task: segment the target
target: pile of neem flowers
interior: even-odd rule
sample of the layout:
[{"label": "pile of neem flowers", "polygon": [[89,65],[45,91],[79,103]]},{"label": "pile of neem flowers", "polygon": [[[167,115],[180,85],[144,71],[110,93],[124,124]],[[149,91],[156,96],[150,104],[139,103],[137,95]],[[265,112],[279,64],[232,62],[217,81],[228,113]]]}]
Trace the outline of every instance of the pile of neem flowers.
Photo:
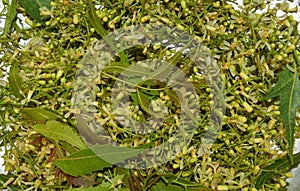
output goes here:
[{"label": "pile of neem flowers", "polygon": [[[0,186],[9,190],[138,190],[273,190],[286,188],[285,179],[291,176],[289,169],[300,162],[299,154],[293,155],[295,135],[299,135],[297,109],[300,104],[300,91],[298,74],[300,63],[298,23],[288,13],[297,12],[297,7],[289,7],[289,3],[284,2],[271,8],[268,0],[244,1],[244,6],[239,11],[225,1],[193,0],[178,1],[164,0],[124,0],[120,1],[76,0],[35,1],[13,0],[5,3],[2,15],[6,17],[6,22],[1,34],[1,57],[0,109],[1,134],[0,142],[5,153],[3,157],[6,174],[0,175]],[[196,118],[196,128],[190,142],[174,149],[175,156],[161,165],[144,169],[124,168],[106,163],[98,156],[93,155],[89,147],[105,140],[93,130],[86,127],[76,118],[72,100],[75,90],[76,73],[80,68],[80,63],[88,60],[87,53],[91,53],[97,42],[116,30],[126,28],[132,25],[142,25],[146,27],[165,25],[189,35],[204,46],[216,64],[220,78],[216,78],[216,83],[223,83],[223,100],[214,100],[215,93],[210,87],[206,77],[190,58],[169,47],[159,44],[146,43],[123,50],[114,56],[109,67],[105,69],[99,75],[93,103],[97,121],[102,125],[106,135],[121,146],[142,148],[157,146],[169,140],[182,122],[182,101],[176,92],[167,87],[167,82],[150,80],[142,82],[138,81],[141,77],[137,75],[128,76],[127,81],[119,76],[126,68],[133,69],[135,73],[146,71],[148,66],[142,64],[142,60],[163,60],[181,69],[195,89],[196,95],[183,88],[181,94],[185,100],[192,100],[196,97],[198,102],[187,102],[197,106],[201,114],[200,118]],[[131,123],[113,112],[111,99],[114,95],[117,100],[122,100],[126,95],[128,99],[127,111],[132,120],[143,123],[147,121],[155,131],[140,133],[146,130],[138,126],[134,131],[123,125]],[[206,145],[203,151],[203,137],[208,129],[213,108],[219,102],[223,101],[225,107],[222,116],[221,127],[216,134],[214,142]],[[163,121],[152,116],[153,112],[162,112],[166,115]],[[20,15],[24,16],[29,28],[25,28],[20,25]],[[124,87],[134,84],[135,86],[123,91]],[[283,16],[277,17],[277,11],[283,12]],[[87,93],[90,89],[79,89]],[[113,89],[118,89],[116,96]]]}]

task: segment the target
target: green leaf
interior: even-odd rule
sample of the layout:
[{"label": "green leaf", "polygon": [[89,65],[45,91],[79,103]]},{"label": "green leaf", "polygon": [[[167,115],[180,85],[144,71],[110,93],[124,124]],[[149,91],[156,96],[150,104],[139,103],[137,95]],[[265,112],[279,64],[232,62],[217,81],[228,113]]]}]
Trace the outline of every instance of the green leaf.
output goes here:
[{"label": "green leaf", "polygon": [[[139,90],[146,94],[153,97],[158,96],[159,96],[159,91],[154,89],[153,90],[149,90],[141,89]],[[146,85],[144,86],[149,85],[149,86],[152,85],[158,85],[153,83],[154,82],[148,81],[146,81],[142,83],[142,85]]]},{"label": "green leaf", "polygon": [[4,35],[5,35],[11,32],[12,26],[17,14],[17,2],[16,0],[12,0],[9,5],[8,10],[6,14],[5,24],[4,29]]},{"label": "green leaf", "polygon": [[88,0],[89,8],[88,15],[88,19],[90,23],[95,29],[98,34],[103,38],[107,35],[108,35],[108,31],[106,31],[104,27],[102,25],[97,18],[98,18],[96,13],[95,9],[91,0]]},{"label": "green leaf", "polygon": [[82,175],[90,174],[95,171],[100,170],[107,167],[111,167],[111,164],[103,160],[92,151],[89,149],[84,149],[72,154],[66,158],[63,158],[55,160],[54,163],[56,165],[63,171],[68,174],[72,176],[84,176]]},{"label": "green leaf", "polygon": [[51,8],[51,4],[50,6],[51,0],[18,0],[19,4],[25,9],[26,13],[32,17],[35,20],[40,23],[44,23],[46,21],[42,18],[44,17],[40,15],[40,8],[44,7],[48,9],[49,11]]},{"label": "green leaf", "polygon": [[76,152],[79,150],[73,147],[73,146],[66,142],[60,142],[60,144],[63,148],[64,150],[71,154]]},{"label": "green leaf", "polygon": [[257,179],[255,187],[258,189],[262,187],[267,179],[271,178],[285,171],[288,171],[295,166],[295,165],[300,163],[300,153],[298,153],[294,155],[293,154],[294,164],[291,162],[289,156],[285,156],[284,158],[276,160],[273,164],[270,165],[263,169],[263,171],[259,176]]},{"label": "green leaf", "polygon": [[[101,185],[99,185],[94,187],[91,185],[95,185],[97,183],[94,179],[96,178],[93,175],[89,176],[85,176],[73,177],[72,180],[72,185],[77,186],[82,186],[79,188],[73,188],[66,190],[69,191],[76,191],[80,190],[87,191],[98,191],[105,190],[103,191],[113,190],[119,185],[123,183],[123,181],[122,181],[125,175],[126,174],[121,174],[123,175],[116,175],[112,178],[108,180],[105,180],[101,181]],[[123,190],[124,191],[130,191],[130,190],[123,188],[118,188],[119,191]]]},{"label": "green leaf", "polygon": [[164,92],[166,92],[166,95],[168,95],[172,101],[173,101],[175,106],[179,107],[181,106],[181,102],[175,90],[168,89]]},{"label": "green leaf", "polygon": [[[111,189],[107,186],[100,185],[96,187],[91,187],[85,188],[83,187],[79,188],[75,188],[69,189],[66,191],[105,191],[114,190],[112,187]],[[123,188],[118,188],[118,191],[130,191],[129,189]]]},{"label": "green leaf", "polygon": [[161,182],[158,183],[151,187],[149,191],[212,191],[212,189],[201,187],[200,186],[196,187],[190,187],[184,188],[183,186],[170,184],[168,185]]},{"label": "green leaf", "polygon": [[75,176],[82,176],[107,167],[111,167],[113,164],[121,162],[131,157],[135,156],[143,150],[124,147],[116,147],[109,144],[107,145],[95,145],[90,148],[84,149],[72,154],[66,158],[57,159],[54,163],[62,170],[66,173]]},{"label": "green leaf", "polygon": [[103,144],[106,140],[104,138],[97,135],[90,129],[87,123],[84,118],[80,115],[76,115],[77,127],[78,130],[80,134],[86,141],[87,142],[93,145],[98,144]]},{"label": "green leaf", "polygon": [[283,119],[286,131],[287,140],[288,140],[289,154],[292,164],[293,162],[293,157],[292,159],[294,149],[295,137],[294,139],[295,129],[295,125],[296,127],[295,120],[296,110],[300,105],[300,88],[299,84],[298,73],[296,72],[291,72],[290,70],[286,69],[279,73],[279,80],[269,93],[264,99],[268,99],[273,98],[277,96],[280,96],[280,106],[281,118]]},{"label": "green leaf", "polygon": [[90,187],[86,188],[82,187],[78,188],[72,188],[65,191],[108,191],[109,189],[110,188],[106,186],[106,187],[102,185],[100,185],[96,187]]},{"label": "green leaf", "polygon": [[[96,31],[106,42],[107,43],[116,51],[119,52],[119,48],[116,47],[114,43],[113,44],[110,38],[105,38],[109,33],[105,29],[101,23],[100,24],[99,19],[96,13],[95,7],[93,5],[92,1],[90,0],[88,2],[89,6],[88,17],[88,19],[91,25],[94,27]],[[129,62],[127,56],[126,56],[124,51],[120,51],[120,60],[123,66],[128,66],[129,64]]]},{"label": "green leaf", "polygon": [[44,110],[46,109],[36,108],[24,108],[20,110],[21,114],[23,114],[25,120],[41,121],[54,120],[59,119],[60,117],[60,116],[52,111]]},{"label": "green leaf", "polygon": [[150,113],[149,107],[150,103],[151,96],[148,95],[139,90],[137,90],[137,96],[139,105],[141,108],[143,110],[148,113]]},{"label": "green leaf", "polygon": [[87,147],[83,141],[82,140],[80,135],[74,131],[72,127],[61,123],[57,121],[52,120],[50,121],[49,121],[45,124],[38,124],[33,126],[34,131],[35,130],[44,136],[48,138],[52,139],[56,141],[64,141],[75,147],[79,148],[80,149],[84,149]]},{"label": "green leaf", "polygon": [[150,114],[149,106],[151,102],[151,98],[152,100],[154,97],[159,95],[158,91],[154,90],[152,90],[148,92],[143,90],[137,90],[137,92],[131,93],[130,94],[131,97],[133,101],[133,104],[136,105],[140,106],[141,109]]},{"label": "green leaf", "polygon": [[124,66],[123,64],[117,63],[115,64],[114,64],[107,66],[103,69],[103,71],[108,73],[111,74],[119,74],[123,72],[123,71],[127,69],[125,68],[129,66]]},{"label": "green leaf", "polygon": [[131,92],[130,95],[133,101],[133,104],[136,106],[138,106],[138,97],[136,92]]},{"label": "green leaf", "polygon": [[[124,72],[123,75],[126,75],[126,77],[130,77],[138,75],[145,75],[147,76],[151,73],[147,70],[146,70],[143,68],[142,67],[133,69],[129,67],[131,65],[128,63],[124,62],[122,63],[115,63],[105,67],[103,70],[103,71],[108,73],[111,74],[116,74],[116,75],[121,73]],[[138,82],[140,82],[142,80],[139,78]]]},{"label": "green leaf", "polygon": [[18,62],[13,62],[13,63],[10,69],[9,74],[8,80],[9,82],[10,90],[12,91],[13,95],[17,97],[18,98],[23,98],[24,96],[22,94],[22,80],[19,75],[19,73]]},{"label": "green leaf", "polygon": [[118,191],[130,191],[130,189],[128,188],[118,188]]},{"label": "green leaf", "polygon": [[130,158],[136,156],[144,151],[144,149],[139,149],[128,147],[114,146],[110,144],[106,144],[108,145],[96,145],[91,147],[90,149],[96,154],[104,160],[109,162],[112,164],[114,164],[122,162],[125,160]]},{"label": "green leaf", "polygon": [[213,191],[213,189],[208,188],[191,181],[183,179],[179,179],[174,175],[165,175],[163,179],[164,179],[164,181],[162,180],[157,183],[150,188],[150,191]]}]

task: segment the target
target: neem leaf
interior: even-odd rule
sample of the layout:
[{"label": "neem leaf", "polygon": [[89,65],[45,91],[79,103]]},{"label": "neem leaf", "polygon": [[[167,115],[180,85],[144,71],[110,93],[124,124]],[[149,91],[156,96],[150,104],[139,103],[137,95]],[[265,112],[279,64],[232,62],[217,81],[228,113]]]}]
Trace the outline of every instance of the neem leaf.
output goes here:
[{"label": "neem leaf", "polygon": [[55,160],[55,164],[62,170],[66,173],[73,176],[82,176],[107,167],[111,167],[113,164],[121,162],[140,153],[143,150],[124,147],[116,147],[112,145],[108,144],[109,145],[95,145],[90,148],[84,149],[72,154],[66,158],[62,158]]},{"label": "neem leaf", "polygon": [[126,66],[123,66],[123,64],[116,63],[118,64],[113,64],[105,67],[103,70],[103,71],[108,73],[111,74],[119,74],[123,72],[125,69],[126,71]]},{"label": "neem leaf", "polygon": [[[149,90],[141,89],[139,90],[146,94],[150,96],[156,97],[154,96],[159,96],[159,94],[158,90],[154,89]],[[141,84],[145,85],[156,85],[156,84],[150,81],[146,81]]]},{"label": "neem leaf", "polygon": [[82,140],[80,135],[74,131],[72,127],[65,124],[63,124],[57,121],[52,120],[50,121],[49,121],[45,124],[38,124],[33,126],[34,131],[35,130],[44,136],[51,139],[58,141],[64,141],[75,147],[79,148],[80,149],[84,149],[87,147],[83,141]]},{"label": "neem leaf", "polygon": [[137,106],[138,106],[138,97],[136,92],[131,92],[130,95],[133,101],[133,104]]},{"label": "neem leaf", "polygon": [[178,185],[169,184],[165,184],[161,182],[158,183],[151,187],[150,191],[212,191],[212,189],[201,187],[200,186],[196,187],[188,187],[186,188],[182,186]]},{"label": "neem leaf", "polygon": [[152,97],[148,95],[139,90],[137,90],[137,96],[139,105],[145,112],[150,113],[149,107],[150,103],[150,98]]},{"label": "neem leaf", "polygon": [[20,112],[23,114],[25,120],[42,121],[52,120],[56,120],[56,119],[60,118],[60,116],[54,112],[39,108],[22,108]]},{"label": "neem leaf", "polygon": [[286,69],[279,73],[279,80],[264,99],[268,99],[280,96],[280,106],[281,118],[283,119],[286,131],[287,140],[288,140],[289,151],[289,155],[292,163],[293,163],[293,157],[292,159],[293,154],[295,139],[294,135],[295,131],[295,125],[296,127],[295,121],[296,109],[300,107],[300,88],[299,84],[298,73],[297,72],[293,72],[287,69]]},{"label": "neem leaf", "polygon": [[58,166],[61,170],[68,174],[72,176],[82,176],[88,174],[90,174],[95,171],[100,170],[101,170],[106,167],[110,167],[112,165],[107,162],[103,160],[92,151],[89,149],[84,149],[72,154],[66,158],[61,158],[54,161],[54,164]]},{"label": "neem leaf", "polygon": [[51,8],[51,4],[50,6],[51,0],[19,0],[18,3],[25,9],[26,13],[30,15],[33,19],[40,23],[44,23],[44,19],[43,21],[41,14],[40,16],[40,8],[44,7],[50,10]]},{"label": "neem leaf", "polygon": [[262,187],[267,179],[271,178],[276,175],[278,175],[278,172],[282,173],[283,171],[287,171],[291,169],[295,165],[300,163],[300,152],[294,155],[293,154],[294,164],[291,162],[289,156],[285,156],[284,158],[276,160],[273,164],[270,165],[263,169],[263,171],[259,176],[257,179],[255,187],[258,189]]},{"label": "neem leaf", "polygon": [[12,91],[13,95],[17,97],[18,98],[23,98],[22,91],[22,80],[19,75],[19,73],[18,62],[13,62],[13,63],[10,69],[9,74],[8,80],[9,82],[10,90]]},{"label": "neem leaf", "polygon": [[[128,63],[115,63],[105,67],[103,70],[103,71],[108,73],[111,74],[119,74],[123,72],[125,72],[122,74],[127,76],[125,77],[133,77],[139,75],[149,75],[149,71],[146,70],[142,68],[135,68],[133,69],[129,67],[131,65]],[[141,80],[140,77],[139,79],[138,77],[138,84]]]},{"label": "neem leaf", "polygon": [[[115,45],[110,39],[111,38],[104,38],[108,35],[108,31],[106,31],[102,24],[99,21],[99,19],[96,13],[95,6],[94,8],[93,4],[91,0],[88,0],[89,8],[88,15],[88,19],[90,23],[95,29],[96,31],[106,42],[107,43],[115,50],[119,50]],[[121,62],[123,66],[129,66],[129,62],[127,56],[126,56],[124,51],[120,51],[120,62]]]},{"label": "neem leaf", "polygon": [[149,190],[152,191],[214,191],[214,190],[203,186],[198,184],[194,182],[183,179],[179,179],[174,175],[165,175],[164,178],[167,182],[166,182],[162,180],[157,183],[150,188]]},{"label": "neem leaf", "polygon": [[173,101],[175,106],[180,107],[181,106],[181,102],[176,92],[176,91],[169,89],[166,90],[166,95],[168,95],[172,101]]},{"label": "neem leaf", "polygon": [[87,142],[93,145],[95,145],[97,143],[99,144],[103,142],[105,140],[101,137],[96,135],[89,127],[87,123],[84,118],[80,115],[76,115],[77,127],[77,129],[80,134],[86,141]]},{"label": "neem leaf", "polygon": [[17,13],[17,0],[12,0],[9,5],[8,10],[6,14],[5,24],[4,31],[4,35],[8,34],[11,30],[13,23],[14,19],[15,20]]},{"label": "neem leaf", "polygon": [[78,150],[78,149],[66,142],[60,142],[59,144],[61,145],[64,150],[71,154],[77,152]]},{"label": "neem leaf", "polygon": [[[107,186],[100,185],[96,187],[92,187],[84,188],[85,187],[75,188],[69,189],[66,191],[105,191],[114,190],[114,188],[111,188]],[[118,188],[118,191],[130,191],[129,189],[125,188]]]},{"label": "neem leaf", "polygon": [[108,145],[96,145],[91,147],[90,149],[96,154],[104,160],[109,162],[112,164],[114,164],[122,162],[125,160],[138,155],[138,154],[142,153],[144,149],[131,148],[129,147],[114,146],[110,144],[106,144]]},{"label": "neem leaf", "polygon": [[108,35],[108,31],[105,30],[105,29],[99,21],[98,17],[97,16],[95,8],[94,9],[93,4],[91,0],[88,0],[89,8],[90,10],[88,12],[88,19],[90,23],[95,29],[98,34],[103,38],[107,35]]},{"label": "neem leaf", "polygon": [[[124,178],[125,174],[121,174],[123,175],[117,175],[113,177],[113,178],[108,181],[102,181],[101,185],[99,185],[96,187],[90,187],[84,188],[84,187],[72,189],[68,189],[67,191],[85,191],[104,191],[115,190],[114,188],[119,185],[123,183],[122,179]],[[127,188],[119,188],[116,190],[121,191],[131,191]],[[72,181],[74,179],[73,177]],[[77,177],[80,178],[82,177]]]},{"label": "neem leaf", "polygon": [[82,187],[78,188],[72,188],[65,191],[108,191],[109,189],[109,187],[105,187],[102,185],[100,185],[96,187],[90,187],[86,188]]}]

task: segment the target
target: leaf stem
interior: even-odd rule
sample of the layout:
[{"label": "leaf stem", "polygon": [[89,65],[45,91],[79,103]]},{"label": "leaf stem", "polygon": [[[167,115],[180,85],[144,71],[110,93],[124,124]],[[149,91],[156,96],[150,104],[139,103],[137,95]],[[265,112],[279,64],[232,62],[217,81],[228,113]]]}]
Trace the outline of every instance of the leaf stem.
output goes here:
[{"label": "leaf stem", "polygon": [[248,21],[250,25],[251,31],[252,37],[253,35],[253,41],[255,45],[257,42],[257,40],[255,32],[254,26],[249,17],[247,17]]},{"label": "leaf stem", "polygon": [[[293,52],[293,54],[296,64],[300,66],[300,62],[296,52],[296,49],[294,49]],[[296,68],[295,64],[294,67],[295,68]]]}]

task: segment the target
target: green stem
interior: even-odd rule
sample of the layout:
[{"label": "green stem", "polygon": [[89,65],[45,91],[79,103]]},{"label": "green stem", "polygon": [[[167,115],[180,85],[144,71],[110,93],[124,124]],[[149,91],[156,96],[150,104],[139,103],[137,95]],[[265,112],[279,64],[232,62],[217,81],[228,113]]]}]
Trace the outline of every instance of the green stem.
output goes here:
[{"label": "green stem", "polygon": [[110,7],[113,8],[113,4],[108,0],[105,0]]},{"label": "green stem", "polygon": [[249,17],[247,17],[248,21],[250,25],[251,31],[253,37],[253,41],[255,45],[257,42],[257,40],[254,27],[255,27],[253,23],[251,21]]},{"label": "green stem", "polygon": [[[296,52],[296,47],[293,51],[293,54],[296,64],[300,66],[300,62]],[[296,69],[295,62],[294,64],[294,68]]]}]

